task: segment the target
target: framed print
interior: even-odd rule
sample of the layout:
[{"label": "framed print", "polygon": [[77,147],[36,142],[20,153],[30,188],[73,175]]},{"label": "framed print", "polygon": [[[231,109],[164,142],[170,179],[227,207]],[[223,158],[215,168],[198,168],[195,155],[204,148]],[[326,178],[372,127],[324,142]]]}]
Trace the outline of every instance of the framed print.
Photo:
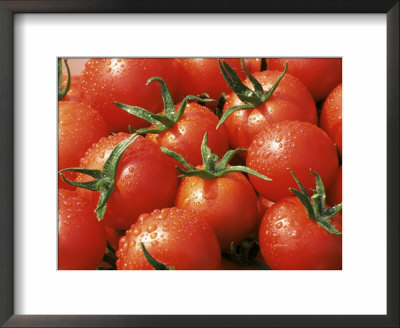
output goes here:
[{"label": "framed print", "polygon": [[[231,1],[192,3],[177,1],[22,1],[0,1],[0,36],[2,72],[0,76],[1,144],[4,154],[0,156],[1,192],[0,248],[2,263],[0,274],[0,323],[6,327],[60,326],[87,327],[118,326],[163,326],[192,327],[203,326],[290,327],[311,326],[395,327],[399,325],[398,251],[399,247],[399,172],[399,65],[399,1],[267,1]],[[57,97],[57,58],[91,58],[216,57],[220,58],[291,57],[335,57],[343,60],[343,130],[345,167],[343,173],[343,269],[327,271],[285,270],[251,271],[134,271],[90,270],[74,271],[57,270],[57,183],[53,174],[57,169]]]}]

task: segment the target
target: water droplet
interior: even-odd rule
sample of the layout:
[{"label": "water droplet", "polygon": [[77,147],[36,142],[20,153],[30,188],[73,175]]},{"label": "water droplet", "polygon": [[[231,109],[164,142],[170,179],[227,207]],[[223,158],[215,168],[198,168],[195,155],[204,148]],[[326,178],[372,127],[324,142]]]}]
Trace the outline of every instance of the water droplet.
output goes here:
[{"label": "water droplet", "polygon": [[278,222],[277,224],[276,222],[276,228],[278,229],[282,228],[283,225],[282,222]]},{"label": "water droplet", "polygon": [[149,224],[151,225],[147,226],[146,231],[149,233],[154,232],[152,231],[156,230],[157,226],[155,225]]},{"label": "water droplet", "polygon": [[280,134],[278,134],[275,139],[275,142],[279,143],[279,141],[280,143],[282,139],[282,135]]}]

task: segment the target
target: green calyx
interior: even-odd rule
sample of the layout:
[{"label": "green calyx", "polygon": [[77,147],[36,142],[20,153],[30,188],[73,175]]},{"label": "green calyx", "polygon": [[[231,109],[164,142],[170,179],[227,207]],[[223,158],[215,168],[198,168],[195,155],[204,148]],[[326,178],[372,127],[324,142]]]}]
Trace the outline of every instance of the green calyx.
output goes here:
[{"label": "green calyx", "polygon": [[175,270],[175,267],[171,266],[167,266],[164,264],[158,261],[153,257],[151,256],[145,247],[143,243],[141,243],[141,247],[144,255],[149,264],[156,270]]},{"label": "green calyx", "polygon": [[67,61],[67,59],[63,59],[65,65],[67,70],[67,81],[66,85],[64,89],[62,89],[62,60],[60,57],[58,60],[58,100],[62,100],[64,97],[68,92],[70,88],[71,80],[71,76],[69,67]]},{"label": "green calyx", "polygon": [[292,188],[288,188],[297,196],[304,206],[307,212],[308,217],[313,220],[319,225],[330,233],[336,235],[342,235],[342,233],[335,228],[331,222],[331,218],[338,214],[342,209],[342,203],[338,204],[330,208],[325,208],[326,203],[325,200],[326,198],[325,189],[321,178],[315,171],[311,170],[311,172],[315,175],[316,179],[316,188],[313,192],[313,194],[310,198],[304,187],[297,178],[294,173],[290,168],[289,170],[299,187],[301,191]]},{"label": "green calyx", "polygon": [[201,153],[203,161],[203,169],[198,169],[194,167],[185,160],[184,157],[179,154],[164,147],[160,149],[167,155],[178,161],[186,170],[186,171],[178,167],[177,170],[182,174],[178,177],[198,176],[207,180],[218,178],[232,172],[239,172],[251,174],[267,181],[271,181],[271,179],[245,166],[227,166],[229,162],[237,153],[246,151],[246,149],[241,149],[229,150],[220,161],[218,155],[212,153],[210,149],[207,145],[208,141],[208,133],[205,133],[201,147]]},{"label": "green calyx", "polygon": [[155,114],[147,110],[140,107],[125,104],[114,101],[114,104],[125,111],[140,118],[145,120],[157,128],[142,128],[134,132],[137,134],[143,135],[148,133],[159,134],[168,130],[175,125],[175,124],[182,116],[186,107],[187,102],[193,100],[203,103],[215,101],[212,99],[207,99],[190,95],[186,96],[183,100],[178,111],[175,113],[174,102],[170,92],[166,84],[162,78],[158,77],[152,77],[147,81],[146,86],[154,81],[158,81],[161,85],[161,93],[164,105],[164,110],[165,114],[159,113]]},{"label": "green calyx", "polygon": [[243,59],[241,59],[241,66],[253,86],[254,91],[243,84],[240,78],[234,70],[224,61],[219,60],[219,66],[223,76],[230,88],[235,92],[238,98],[245,104],[231,107],[224,112],[217,126],[217,128],[222,125],[227,118],[234,112],[238,110],[243,110],[256,108],[268,100],[278,86],[279,83],[286,73],[288,67],[287,63],[284,70],[268,91],[264,92],[262,85],[258,81],[255,77],[251,75],[245,67]]},{"label": "green calyx", "polygon": [[[115,185],[115,178],[119,162],[124,152],[140,135],[133,134],[128,138],[121,142],[114,148],[106,162],[104,163],[103,170],[80,168],[67,168],[59,171],[62,180],[74,186],[100,192],[99,200],[95,212],[99,221],[103,219],[106,210],[107,202],[113,192]],[[94,180],[87,182],[82,182],[72,181],[66,178],[63,173],[68,171],[76,172],[88,175],[94,178]]]}]

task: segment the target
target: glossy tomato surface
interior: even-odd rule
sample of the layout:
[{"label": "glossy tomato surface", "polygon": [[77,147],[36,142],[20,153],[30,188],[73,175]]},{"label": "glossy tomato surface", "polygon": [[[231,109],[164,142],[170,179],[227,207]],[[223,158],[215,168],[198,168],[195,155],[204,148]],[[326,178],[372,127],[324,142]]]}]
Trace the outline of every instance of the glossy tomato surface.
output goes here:
[{"label": "glossy tomato surface", "polygon": [[320,127],[331,137],[332,141],[336,144],[338,148],[340,153],[342,153],[342,84],[339,84],[328,96],[325,101],[323,105],[320,118]]},{"label": "glossy tomato surface", "polygon": [[152,77],[162,77],[165,81],[173,94],[177,84],[177,80],[178,76],[177,65],[174,59],[146,58],[104,58],[102,59],[92,59],[85,63],[85,67],[81,75],[81,82],[80,93],[82,101],[90,105],[94,108],[99,111],[106,121],[111,131],[117,132],[122,131],[127,132],[129,124],[136,129],[147,126],[147,122],[128,113],[118,107],[111,102],[115,101],[134,106],[142,107],[154,113],[162,111],[163,104],[159,86],[153,83],[146,86],[147,80]]},{"label": "glossy tomato surface", "polygon": [[250,73],[254,73],[262,71],[261,70],[262,58],[245,58],[244,61],[246,68]]},{"label": "glossy tomato surface", "polygon": [[[303,205],[297,197],[288,197],[282,199],[269,208],[265,214],[261,223],[259,233],[259,240],[261,252],[266,263],[271,269],[280,270],[341,270],[342,266],[342,237],[340,236],[331,234],[309,218]],[[339,213],[330,220],[336,228],[341,231],[342,218]]]},{"label": "glossy tomato surface", "polygon": [[250,235],[257,223],[257,198],[254,190],[249,182],[242,173],[234,172],[226,175],[222,177],[208,180],[195,176],[183,178],[178,190],[175,202],[176,207],[193,210],[201,216],[214,230],[218,238],[220,245],[223,250],[229,250],[231,242],[239,243]]},{"label": "glossy tomato surface", "polygon": [[[71,78],[70,87],[67,93],[62,99],[64,101],[71,101],[80,102],[80,76],[78,75],[72,75]],[[66,85],[67,81],[67,75],[65,74],[63,75],[62,84],[62,88],[64,89]]]},{"label": "glossy tomato surface", "polygon": [[106,246],[106,236],[103,222],[98,221],[91,205],[90,201],[82,197],[75,191],[59,189],[58,202],[58,209],[59,213],[58,224],[58,270],[88,270],[95,269],[100,263],[103,257]]},{"label": "glossy tomato surface", "polygon": [[[73,101],[60,101],[58,104],[58,169],[60,170],[65,168],[78,167],[81,157],[83,157],[87,149],[101,138],[109,134],[106,123],[99,113],[85,104]],[[70,190],[71,186],[62,181],[59,176],[59,185]],[[71,179],[76,175],[67,171],[66,176]]]},{"label": "glossy tomato surface", "polygon": [[[313,99],[307,89],[300,80],[289,74],[285,74],[277,88],[269,99],[259,106],[253,109],[241,110],[236,111],[227,118],[223,125],[227,129],[231,145],[235,148],[248,148],[254,138],[270,124],[284,120],[299,120],[317,124],[317,111]],[[263,87],[264,91],[269,90],[283,71],[266,71],[254,74],[254,76]],[[244,105],[233,91],[227,95],[223,113],[233,106]],[[243,81],[247,87],[252,88],[250,81],[247,79]]]},{"label": "glossy tomato surface", "polygon": [[315,182],[315,176],[309,171],[312,169],[320,175],[326,188],[330,186],[338,169],[338,159],[336,150],[333,143],[327,134],[317,126],[308,122],[290,121],[282,121],[269,126],[260,134],[254,140],[248,150],[247,158],[246,162],[248,167],[272,179],[272,181],[267,181],[251,175],[249,177],[255,189],[263,196],[274,202],[284,197],[292,195],[289,188],[297,188],[296,183],[291,174],[288,168],[292,169],[299,180],[310,194]]},{"label": "glossy tomato surface", "polygon": [[268,70],[283,70],[287,62],[288,64],[288,72],[297,77],[304,83],[316,101],[324,100],[328,95],[338,84],[342,82],[342,58],[271,58],[267,60]]},{"label": "glossy tomato surface", "polygon": [[[113,192],[107,203],[107,209],[103,220],[105,225],[117,229],[126,230],[135,222],[140,214],[152,211],[157,208],[162,208],[173,204],[177,188],[177,173],[175,167],[175,162],[169,157],[161,152],[160,148],[149,140],[140,136],[123,154],[119,163],[115,180],[115,187]],[[98,169],[102,169],[105,162],[116,145],[130,136],[124,132],[101,139],[88,150],[79,165],[84,168]],[[79,188],[79,193],[88,194],[98,199],[99,193],[97,192]],[[89,176],[80,174],[77,180],[82,182],[93,180]]]},{"label": "glossy tomato surface", "polygon": [[[180,85],[179,89],[180,95],[179,100],[181,100],[188,95],[196,95],[198,96],[204,93],[208,94],[210,98],[216,100],[214,103],[207,103],[207,107],[214,108],[216,107],[221,93],[224,92],[226,93],[231,91],[220,70],[217,58],[181,58],[177,60],[180,66]],[[240,59],[238,58],[231,58],[229,59],[224,59],[238,74],[241,78],[245,78],[245,73],[241,70]]]},{"label": "glossy tomato surface", "polygon": [[149,214],[142,214],[138,220],[119,241],[119,249],[116,254],[118,258],[116,267],[120,270],[151,270],[152,268],[144,256],[140,243],[143,243],[150,255],[158,261],[168,266],[172,266],[176,269],[183,270],[211,270],[219,268],[221,260],[221,254],[217,239],[214,232],[210,226],[200,219],[196,213],[184,209],[172,208],[160,209],[155,210]]},{"label": "glossy tomato surface", "polygon": [[[186,106],[184,114],[172,128],[160,134],[148,134],[147,137],[160,146],[167,148],[180,154],[191,164],[195,166],[202,164],[201,146],[205,133],[208,132],[208,145],[213,153],[221,157],[225,154],[229,147],[229,140],[225,128],[216,129],[219,120],[216,115],[212,113],[209,109],[194,102],[190,102]],[[181,104],[175,106],[177,111]]]}]

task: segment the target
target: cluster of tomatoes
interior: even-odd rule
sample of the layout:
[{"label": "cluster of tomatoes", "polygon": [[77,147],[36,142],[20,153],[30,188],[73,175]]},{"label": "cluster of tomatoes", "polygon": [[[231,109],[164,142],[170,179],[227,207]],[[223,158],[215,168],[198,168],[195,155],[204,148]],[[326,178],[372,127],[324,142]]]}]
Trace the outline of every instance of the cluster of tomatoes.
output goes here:
[{"label": "cluster of tomatoes", "polygon": [[308,59],[289,59],[145,58],[95,58],[87,61],[80,75],[71,75],[67,60],[59,60],[59,197],[58,268],[67,270],[112,269],[194,269],[342,269],[341,205],[342,97],[342,59],[330,58]]}]

